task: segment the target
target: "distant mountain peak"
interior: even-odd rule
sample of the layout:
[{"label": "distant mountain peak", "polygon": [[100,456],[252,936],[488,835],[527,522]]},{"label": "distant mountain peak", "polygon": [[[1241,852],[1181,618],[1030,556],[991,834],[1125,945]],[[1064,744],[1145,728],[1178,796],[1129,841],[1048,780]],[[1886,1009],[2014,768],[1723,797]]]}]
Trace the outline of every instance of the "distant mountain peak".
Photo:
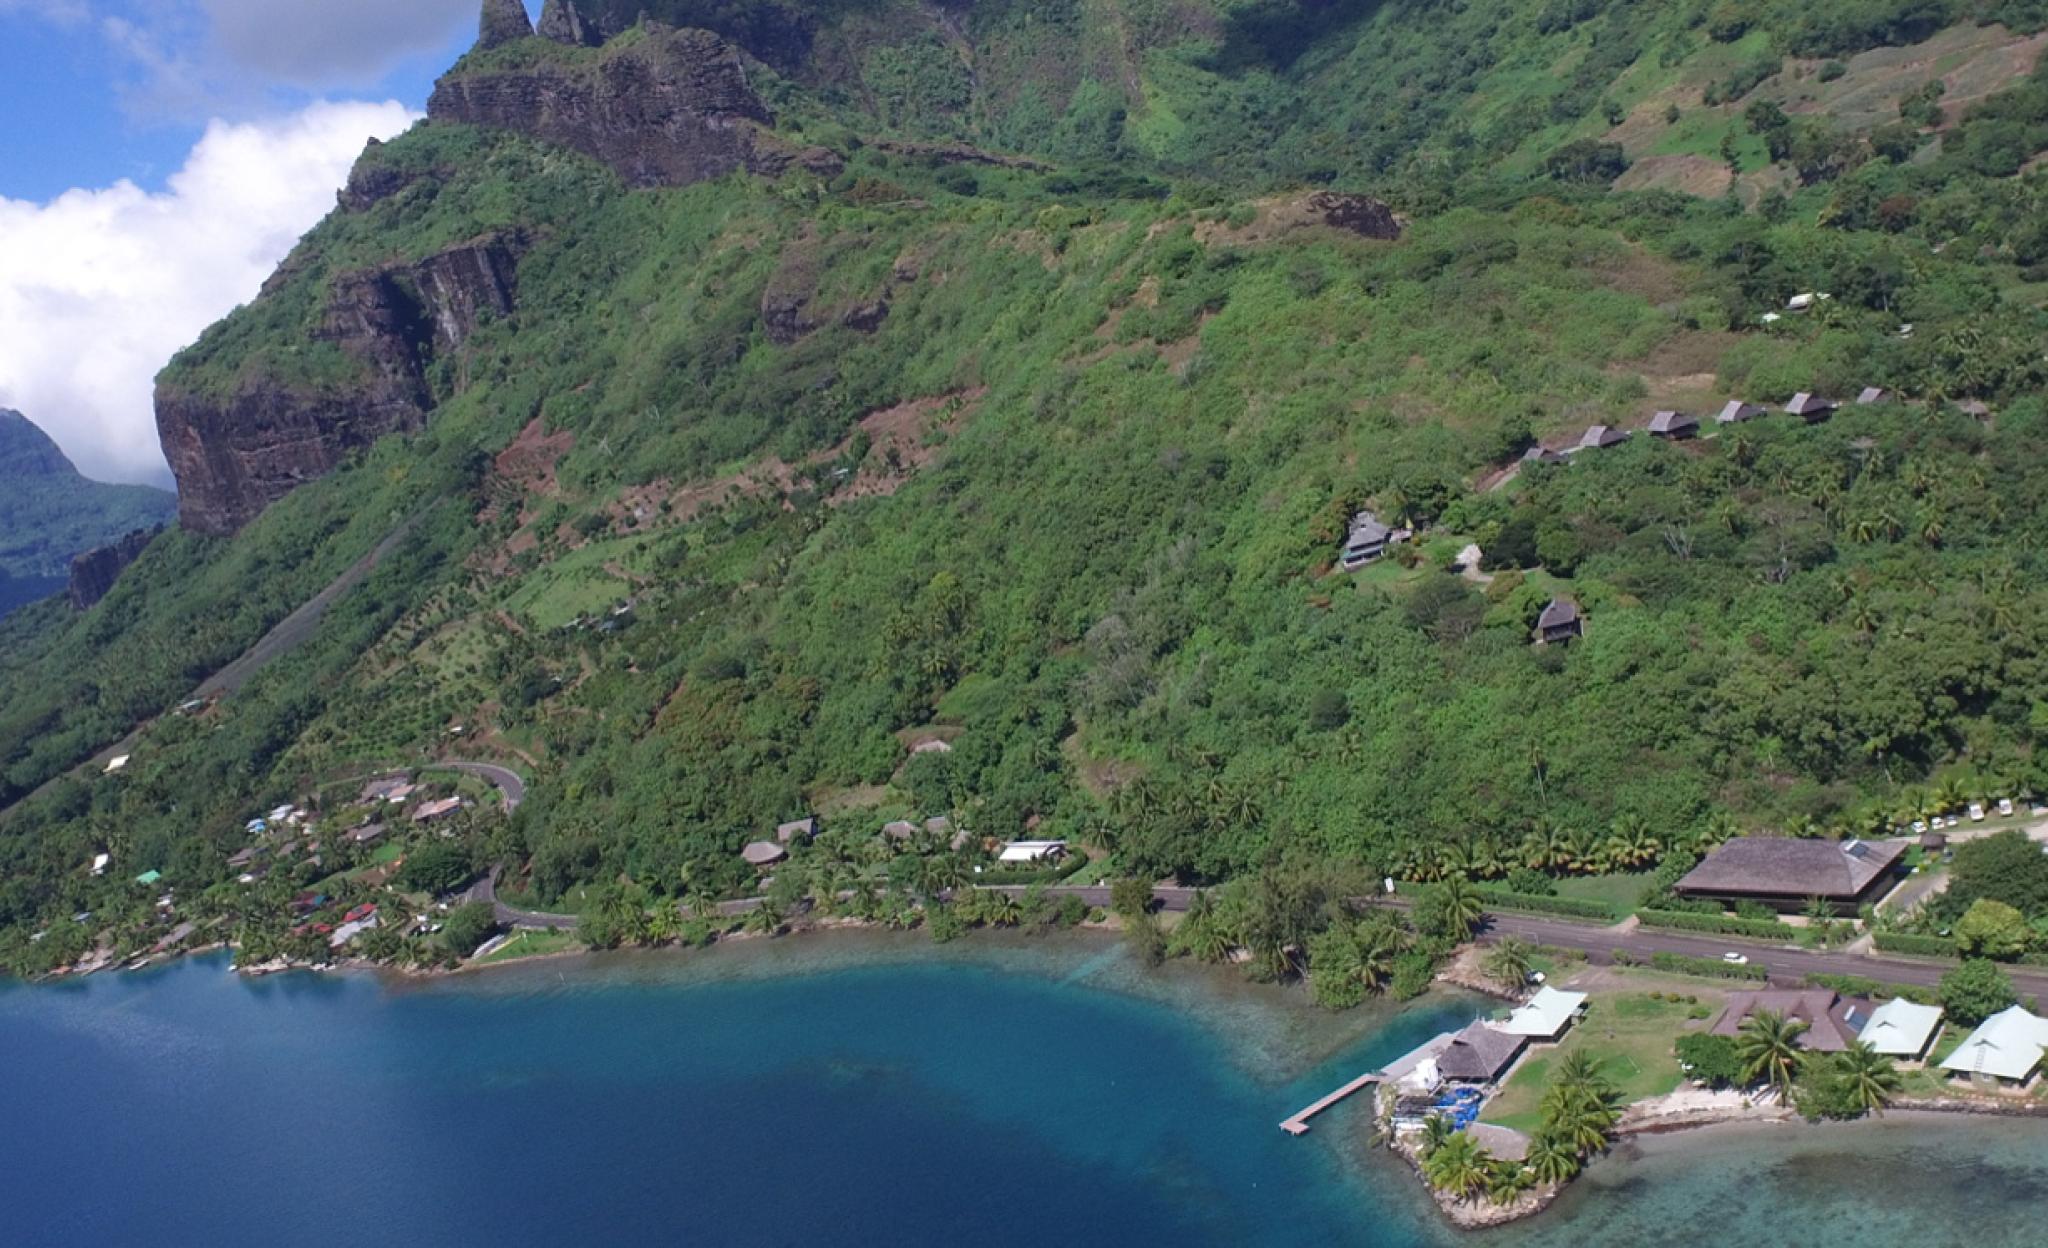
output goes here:
[{"label": "distant mountain peak", "polygon": [[39,427],[18,411],[0,407],[0,480],[27,478],[78,476],[76,468],[52,439]]}]

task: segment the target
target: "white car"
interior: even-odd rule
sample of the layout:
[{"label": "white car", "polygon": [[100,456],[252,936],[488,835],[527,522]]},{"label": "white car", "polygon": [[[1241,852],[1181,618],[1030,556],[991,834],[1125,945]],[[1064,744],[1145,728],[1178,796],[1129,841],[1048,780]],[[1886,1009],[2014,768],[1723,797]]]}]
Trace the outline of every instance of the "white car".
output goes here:
[{"label": "white car", "polygon": [[1747,956],[1737,952],[1730,951],[1723,955],[1724,962],[1733,965],[1746,965],[1750,962]]},{"label": "white car", "polygon": [[1917,820],[1912,823],[1911,828],[1914,834],[1919,835],[1924,835],[1928,830],[1928,824],[1923,820]]},{"label": "white car", "polygon": [[1985,807],[1981,804],[1972,803],[1968,808],[1968,814],[1971,822],[1982,822],[1987,818]]},{"label": "white car", "polygon": [[1997,803],[1997,810],[2000,817],[2012,817],[2015,812],[2014,804],[2010,798],[2001,798]]}]

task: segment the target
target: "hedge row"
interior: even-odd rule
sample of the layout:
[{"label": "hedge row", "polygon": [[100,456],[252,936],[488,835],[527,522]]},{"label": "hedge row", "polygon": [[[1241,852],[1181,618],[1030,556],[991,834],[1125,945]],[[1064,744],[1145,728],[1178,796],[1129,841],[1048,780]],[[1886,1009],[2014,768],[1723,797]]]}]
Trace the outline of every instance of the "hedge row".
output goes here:
[{"label": "hedge row", "polygon": [[1741,936],[1770,940],[1789,941],[1796,935],[1795,929],[1779,921],[1751,919],[1721,915],[1647,909],[1635,912],[1641,925],[1650,927]]},{"label": "hedge row", "polygon": [[1939,958],[1954,958],[1959,956],[1959,950],[1955,941],[1949,938],[1888,932],[1877,932],[1874,937],[1875,946],[1883,952]]},{"label": "hedge row", "polygon": [[[1733,964],[1718,959],[1690,957],[1667,953],[1655,953],[1649,960],[1650,967],[1662,971],[1708,977],[1757,981],[1767,981],[1770,972],[1764,967],[1747,964]],[[1623,963],[1624,955],[1618,952],[1614,958],[1617,963]]]},{"label": "hedge row", "polygon": [[1917,986],[1889,984],[1857,976],[1815,973],[1805,976],[1807,986],[1830,989],[1843,996],[1870,999],[1885,997],[1899,997],[1919,1004],[1940,1005],[1939,995],[1935,990]]},{"label": "hedge row", "polygon": [[1597,919],[1611,923],[1620,917],[1615,907],[1598,901],[1523,893],[1504,889],[1485,888],[1480,890],[1480,896],[1488,908],[1533,913]]}]

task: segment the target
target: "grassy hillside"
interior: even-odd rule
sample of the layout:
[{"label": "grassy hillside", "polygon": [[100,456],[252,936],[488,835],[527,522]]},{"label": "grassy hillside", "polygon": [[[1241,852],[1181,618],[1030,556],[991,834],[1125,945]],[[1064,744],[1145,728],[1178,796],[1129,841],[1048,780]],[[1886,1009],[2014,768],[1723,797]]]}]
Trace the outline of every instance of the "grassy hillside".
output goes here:
[{"label": "grassy hillside", "polygon": [[[1465,5],[1162,5],[978,6],[941,26],[974,68],[965,102],[903,69],[900,114],[870,78],[942,8],[835,5],[805,54],[778,65],[785,126],[848,152],[846,173],[632,192],[587,160],[510,136],[428,124],[379,151],[426,178],[309,236],[277,291],[209,332],[168,374],[196,390],[293,365],[331,276],[517,225],[532,231],[514,316],[487,321],[438,380],[434,425],[291,495],[231,542],[171,533],[92,614],[0,633],[0,805],[16,800],[169,705],[408,518],[405,542],[302,648],[207,716],[158,720],[119,780],[66,780],[3,817],[0,954],[23,966],[59,956],[23,935],[111,897],[79,869],[100,846],[233,909],[225,859],[249,813],[328,778],[460,750],[522,760],[534,794],[489,852],[528,867],[535,898],[623,875],[656,895],[744,890],[739,844],[806,809],[863,835],[888,817],[951,813],[985,836],[1066,835],[1113,855],[1120,870],[1209,882],[1303,859],[1413,875],[1498,874],[1543,838],[1575,838],[1588,862],[1619,832],[1626,866],[1739,826],[1862,826],[1943,777],[2048,786],[2034,754],[2048,704],[2039,566],[2048,513],[2042,174],[2013,175],[2048,143],[2048,75],[2024,65],[1972,104],[1908,103],[1851,132],[1801,103],[1805,70],[1773,70],[1726,104],[1662,107],[1773,48],[1814,58],[1932,36],[1977,66],[1973,28],[1819,27],[1794,6]],[[1508,470],[1530,444],[1569,445],[1587,425],[1872,385],[1906,396],[1808,429],[1783,416],[1684,447],[1637,441],[1562,469]],[[1722,148],[1753,196],[1612,189],[1660,148]],[[1315,180],[1383,190],[1413,211],[1400,241],[1372,241],[1324,224],[1305,195]],[[1047,170],[948,165],[850,140],[860,129],[977,139],[1054,157]],[[1346,517],[1365,504],[1424,529],[1399,559],[1353,577],[1331,571]],[[1587,638],[1568,650],[1527,644],[1536,613],[1558,592],[1586,607]],[[996,134],[988,101],[1035,89],[1045,103],[1039,131]],[[1125,68],[1107,113],[1088,102],[1094,65]],[[1813,315],[1763,322],[1792,292],[1832,294]],[[1852,56],[1821,85],[1875,83],[1876,63]],[[1472,541],[1490,553],[1478,579],[1447,570]],[[1128,34],[1098,63],[1104,22]]]}]

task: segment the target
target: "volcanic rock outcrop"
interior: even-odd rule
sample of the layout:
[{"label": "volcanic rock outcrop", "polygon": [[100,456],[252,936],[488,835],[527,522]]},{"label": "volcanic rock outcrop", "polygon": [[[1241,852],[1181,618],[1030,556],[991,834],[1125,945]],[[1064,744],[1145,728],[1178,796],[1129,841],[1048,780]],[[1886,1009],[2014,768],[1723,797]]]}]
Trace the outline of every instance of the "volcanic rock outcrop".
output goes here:
[{"label": "volcanic rock outcrop", "polygon": [[581,46],[599,46],[606,40],[597,26],[585,17],[575,0],[546,0],[537,29],[538,36],[560,43]]},{"label": "volcanic rock outcrop", "polygon": [[480,17],[478,47],[487,50],[534,35],[534,28],[521,0],[483,0]]},{"label": "volcanic rock outcrop", "polygon": [[541,59],[516,69],[458,71],[440,80],[429,102],[429,118],[508,130],[585,153],[611,167],[630,187],[687,186],[742,170],[773,177],[798,164],[825,173],[838,171],[840,159],[824,149],[801,149],[771,133],[772,114],[748,84],[739,53],[719,37],[703,30],[678,30],[647,23],[642,37],[588,56]]},{"label": "volcanic rock outcrop", "polygon": [[475,239],[416,262],[336,275],[313,342],[337,348],[361,373],[346,385],[307,385],[260,367],[244,370],[224,393],[160,383],[155,404],[164,453],[178,481],[181,523],[192,531],[216,535],[235,533],[282,495],[333,470],[347,455],[389,433],[419,429],[436,401],[426,373],[430,360],[460,350],[485,315],[508,316],[516,306],[517,263],[528,242],[520,232],[502,232]]},{"label": "volcanic rock outcrop", "polygon": [[84,611],[96,604],[110,592],[121,573],[137,558],[162,529],[134,530],[118,541],[83,554],[73,560],[69,568],[68,598],[75,611]]}]

